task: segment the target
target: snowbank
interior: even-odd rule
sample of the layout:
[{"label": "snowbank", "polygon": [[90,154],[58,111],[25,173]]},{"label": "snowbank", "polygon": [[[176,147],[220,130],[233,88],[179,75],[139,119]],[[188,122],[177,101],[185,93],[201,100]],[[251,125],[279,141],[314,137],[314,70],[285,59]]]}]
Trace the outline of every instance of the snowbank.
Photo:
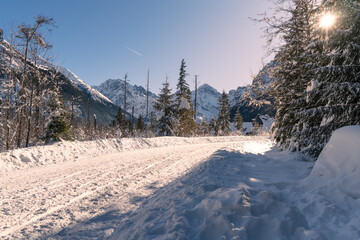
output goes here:
[{"label": "snowbank", "polygon": [[293,196],[301,210],[308,220],[311,226],[316,229],[329,239],[360,239],[360,126],[348,126],[339,129],[334,132],[330,140],[321,153],[312,171],[309,176],[299,183],[298,193]]},{"label": "snowbank", "polygon": [[[360,199],[360,126],[348,126],[339,129],[334,132],[330,140],[321,153],[311,173],[306,181],[315,187],[322,187],[322,193],[328,195],[332,199],[339,203],[343,203],[344,200],[349,201]],[[334,194],[335,190],[338,194]]]},{"label": "snowbank", "polygon": [[133,138],[111,139],[91,141],[68,141],[55,143],[51,145],[31,147],[29,148],[18,149],[0,153],[0,176],[5,174],[10,171],[32,167],[69,161],[75,161],[81,158],[101,156],[101,155],[125,151],[150,148],[182,145],[189,144],[200,144],[222,142],[228,142],[244,140],[244,136],[230,136],[228,137],[206,137],[190,138],[168,137],[146,138]]},{"label": "snowbank", "polygon": [[[240,155],[228,152],[223,152],[209,160],[196,171],[186,176],[159,192],[159,196],[151,198],[124,223],[113,234],[110,239],[229,239],[300,239],[304,240],[347,239],[360,239],[360,126],[352,126],[338,129],[333,135],[330,141],[324,149],[309,176],[310,167],[313,163],[299,161],[296,156],[288,152],[279,153],[276,149],[258,154],[254,152],[261,143],[251,142],[242,146],[252,155]],[[306,176],[298,172],[308,170]]]}]

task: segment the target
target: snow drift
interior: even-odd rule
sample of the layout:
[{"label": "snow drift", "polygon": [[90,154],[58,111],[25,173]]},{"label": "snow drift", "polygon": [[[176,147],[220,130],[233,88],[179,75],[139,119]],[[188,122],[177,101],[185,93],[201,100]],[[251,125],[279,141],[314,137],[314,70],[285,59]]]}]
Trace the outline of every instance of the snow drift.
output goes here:
[{"label": "snow drift", "polygon": [[299,207],[308,220],[311,226],[316,229],[329,239],[360,239],[360,141],[360,126],[349,126],[338,129],[333,133],[331,138],[321,153],[312,171],[309,176],[299,183],[297,190],[297,194],[293,196]]},{"label": "snow drift", "polygon": [[[337,130],[321,154],[311,173],[307,172],[305,176],[298,171],[311,168],[312,163],[299,161],[292,153],[275,150],[259,153],[255,155],[233,155],[224,152],[219,158],[215,156],[191,175],[183,177],[178,183],[174,183],[153,199],[149,199],[147,204],[129,217],[128,222],[124,224],[113,233],[110,239],[253,239],[301,239],[305,240],[346,239],[360,239],[360,202],[359,194],[360,174],[359,170],[360,162],[360,126],[351,126]],[[249,146],[244,146],[248,150],[253,149]]]},{"label": "snow drift", "polygon": [[356,200],[360,198],[360,126],[347,126],[349,127],[344,127],[334,132],[330,140],[321,153],[312,171],[307,180],[308,182],[312,182],[315,186],[321,186],[322,188],[337,189],[339,196],[346,198],[344,199],[336,199],[333,190],[331,194],[332,198],[338,200],[340,204],[344,200]]}]

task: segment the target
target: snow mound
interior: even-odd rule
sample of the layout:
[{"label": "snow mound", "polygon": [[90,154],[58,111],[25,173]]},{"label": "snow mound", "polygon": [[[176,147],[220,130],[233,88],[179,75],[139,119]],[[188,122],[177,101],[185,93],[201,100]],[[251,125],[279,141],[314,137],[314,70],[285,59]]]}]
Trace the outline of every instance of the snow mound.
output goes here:
[{"label": "snow mound", "polygon": [[26,169],[31,167],[42,166],[52,164],[56,164],[69,161],[76,161],[83,158],[100,156],[107,154],[143,149],[155,148],[180,145],[193,144],[201,144],[223,142],[242,141],[250,138],[246,138],[243,136],[230,136],[228,137],[204,137],[192,138],[170,137],[144,138],[134,138],[108,139],[89,141],[71,141],[57,142],[50,145],[38,146],[1,152],[0,153],[0,177],[9,173],[15,170]]},{"label": "snow mound", "polygon": [[347,196],[355,200],[360,198],[360,126],[349,126],[338,129],[334,132],[330,140],[321,153],[312,171],[308,178],[311,182],[328,186],[331,189],[336,188]]},{"label": "snow mound", "polygon": [[293,198],[308,221],[312,228],[321,233],[328,239],[360,239],[360,140],[360,126],[348,126],[336,130],[332,135],[330,140],[322,151],[309,176],[299,183],[298,193],[293,195]]}]

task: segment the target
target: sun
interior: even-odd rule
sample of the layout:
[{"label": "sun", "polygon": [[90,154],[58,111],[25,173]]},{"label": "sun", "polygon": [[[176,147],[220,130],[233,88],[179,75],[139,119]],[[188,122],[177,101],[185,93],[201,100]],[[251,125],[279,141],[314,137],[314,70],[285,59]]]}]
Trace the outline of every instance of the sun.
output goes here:
[{"label": "sun", "polygon": [[334,25],[334,24],[336,20],[336,16],[330,13],[327,13],[323,15],[320,20],[320,27],[325,28],[329,28]]}]

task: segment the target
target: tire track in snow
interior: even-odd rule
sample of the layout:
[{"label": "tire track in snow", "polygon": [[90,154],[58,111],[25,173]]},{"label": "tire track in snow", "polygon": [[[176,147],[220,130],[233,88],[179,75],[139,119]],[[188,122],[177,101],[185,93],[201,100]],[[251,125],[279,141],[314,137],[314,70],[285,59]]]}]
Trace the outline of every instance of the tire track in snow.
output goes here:
[{"label": "tire track in snow", "polygon": [[[2,236],[13,234],[26,226],[41,220],[52,214],[94,194],[100,192],[106,188],[126,180],[131,186],[122,189],[124,190],[119,194],[127,194],[126,190],[132,186],[131,183],[142,175],[144,176],[163,163],[172,160],[173,164],[177,165],[181,164],[182,157],[176,155],[182,152],[182,149],[186,150],[184,154],[188,156],[194,155],[199,157],[197,152],[209,152],[210,149],[201,149],[201,145],[195,146],[191,145],[189,146],[172,147],[171,150],[176,150],[177,152],[165,157],[158,153],[157,154],[158,149],[151,149],[143,150],[143,152],[152,152],[159,157],[164,157],[159,161],[153,162],[154,158],[153,156],[146,157],[146,154],[139,154],[138,158],[132,163],[133,159],[130,157],[128,161],[120,162],[118,163],[123,163],[122,165],[96,175],[95,179],[91,173],[99,166],[95,166],[88,169],[88,171],[81,171],[75,172],[67,176],[62,177],[49,182],[51,184],[57,183],[64,179],[69,179],[68,185],[77,181],[78,179],[74,179],[74,176],[85,175],[84,179],[93,179],[90,181],[85,181],[82,186],[90,185],[94,183],[100,182],[105,179],[110,175],[115,175],[116,178],[123,171],[128,171],[137,167],[141,170],[130,173],[123,178],[108,182],[100,186],[98,186],[91,190],[80,193],[76,196],[69,199],[68,198],[66,203],[58,204],[56,206],[48,208],[45,212],[37,215],[29,213],[24,217],[31,216],[31,218],[18,220],[18,224],[14,225],[9,228],[3,230],[0,234]],[[220,145],[225,145],[229,143],[214,143],[212,144],[207,144],[206,146],[212,145],[211,153],[217,150]],[[63,191],[62,184],[56,185],[53,187],[60,187],[60,193]],[[171,168],[173,165],[166,165],[163,170]],[[131,155],[130,153],[117,154],[117,156],[126,155]],[[140,184],[133,188],[138,189],[142,187]],[[189,152],[190,148],[195,148],[195,150]],[[41,188],[37,191],[41,191],[44,187]],[[125,165],[130,163],[134,165]],[[108,165],[111,161],[107,161]],[[124,195],[123,198],[128,196]],[[109,158],[113,159],[113,156]],[[199,159],[203,161],[203,158]]]}]

